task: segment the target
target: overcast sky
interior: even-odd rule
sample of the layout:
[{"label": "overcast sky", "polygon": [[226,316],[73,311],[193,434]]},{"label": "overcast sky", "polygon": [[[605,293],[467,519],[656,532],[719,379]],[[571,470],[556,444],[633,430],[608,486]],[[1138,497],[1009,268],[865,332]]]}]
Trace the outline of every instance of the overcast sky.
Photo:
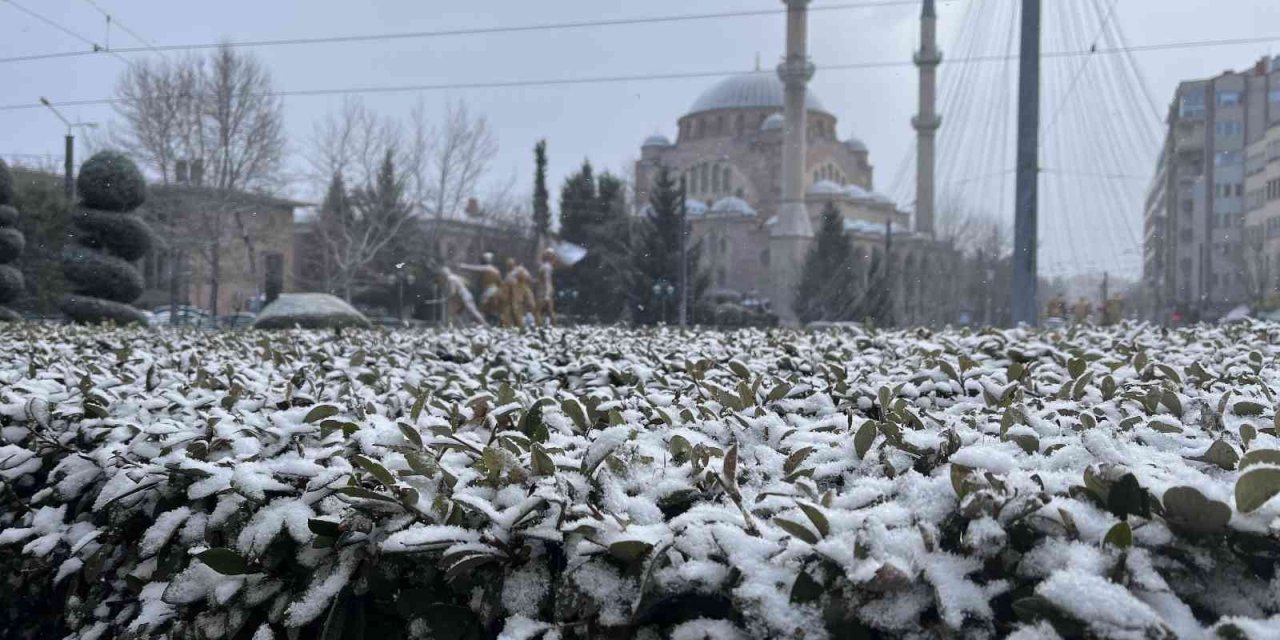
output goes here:
[{"label": "overcast sky", "polygon": [[[693,72],[751,70],[758,55],[767,68],[776,64],[783,47],[783,17],[770,16],[540,32],[257,49],[282,90],[299,90]],[[93,0],[122,24],[155,44],[267,39],[430,30],[668,15],[782,7],[778,0],[650,0],[646,2],[483,0],[450,3],[409,0],[221,0],[215,1]],[[713,78],[600,84],[372,95],[364,101],[379,111],[402,115],[421,94],[429,107],[441,111],[448,99],[464,99],[491,121],[501,148],[491,179],[517,178],[520,191],[530,189],[533,145],[540,138],[548,139],[553,195],[566,174],[588,157],[598,166],[627,173],[642,140],[655,131],[674,137],[675,122]],[[880,190],[892,192],[892,175],[910,149],[916,88],[914,69],[894,68],[822,71],[822,65],[909,59],[917,39],[917,6],[883,6],[815,13],[811,21],[810,52],[819,70],[812,87],[838,118],[841,138],[856,134],[869,145]],[[1117,0],[1116,19],[1133,45],[1207,39],[1276,36],[1280,45],[1280,2],[1267,0]],[[0,64],[1,104],[34,102],[42,95],[56,101],[110,97],[125,63],[112,55]],[[1143,52],[1137,58],[1162,106],[1179,80],[1250,65],[1270,48],[1267,44]],[[60,162],[63,127],[44,109],[0,111],[0,156],[15,160],[14,154],[48,154]],[[0,1],[0,57],[84,49],[84,43]],[[88,0],[18,0],[21,4],[94,41],[106,44],[105,20]],[[342,104],[341,96],[286,98],[285,109],[292,150],[302,152],[315,120]],[[940,1],[941,43],[955,42],[957,24],[965,0]],[[70,118],[104,123],[114,116],[109,105],[65,109]],[[135,39],[114,27],[109,38],[114,46],[137,46]],[[1108,5],[1111,0],[1049,0]],[[1151,167],[1133,167],[1131,173],[1150,174]],[[1006,3],[1015,12],[1017,0],[983,0]],[[838,0],[817,0],[815,7]],[[301,185],[295,195],[309,194]]]}]

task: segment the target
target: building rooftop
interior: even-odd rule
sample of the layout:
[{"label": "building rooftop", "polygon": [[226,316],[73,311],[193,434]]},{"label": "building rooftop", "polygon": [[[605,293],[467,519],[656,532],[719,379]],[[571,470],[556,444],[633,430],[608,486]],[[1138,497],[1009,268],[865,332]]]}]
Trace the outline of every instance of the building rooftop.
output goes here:
[{"label": "building rooftop", "polygon": [[[784,85],[773,71],[762,71],[743,75],[733,76],[720,81],[702,93],[692,106],[687,115],[722,109],[784,108]],[[809,89],[806,96],[807,110],[824,113],[829,113],[815,94]]]}]

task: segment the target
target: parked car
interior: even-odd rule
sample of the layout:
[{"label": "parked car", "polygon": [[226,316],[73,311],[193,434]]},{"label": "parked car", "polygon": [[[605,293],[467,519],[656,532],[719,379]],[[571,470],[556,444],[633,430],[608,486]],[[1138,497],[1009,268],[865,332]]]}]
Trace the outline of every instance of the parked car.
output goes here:
[{"label": "parked car", "polygon": [[245,312],[239,312],[223,316],[218,318],[218,325],[223,328],[228,329],[239,329],[248,328],[252,326],[256,318],[256,314]]},{"label": "parked car", "polygon": [[[216,328],[217,322],[209,313],[200,308],[188,305],[180,305],[175,308],[165,305],[154,309],[150,318],[152,326],[164,326],[168,325],[203,328]],[[174,317],[177,321],[171,321]]]}]

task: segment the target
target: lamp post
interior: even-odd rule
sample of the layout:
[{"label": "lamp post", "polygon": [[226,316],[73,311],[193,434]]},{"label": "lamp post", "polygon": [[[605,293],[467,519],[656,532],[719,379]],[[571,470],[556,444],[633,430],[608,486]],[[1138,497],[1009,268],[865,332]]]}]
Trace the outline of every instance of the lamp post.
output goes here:
[{"label": "lamp post", "polygon": [[78,128],[96,128],[98,123],[73,123],[66,119],[54,105],[45,97],[40,97],[40,102],[52,111],[57,118],[66,126],[64,158],[64,194],[69,202],[74,198],[74,140],[73,129]]},{"label": "lamp post", "polygon": [[661,316],[663,324],[667,322],[667,301],[674,297],[676,289],[673,285],[663,280],[660,280],[653,285],[653,292],[655,297],[661,301]]},{"label": "lamp post", "polygon": [[558,300],[558,308],[561,310],[566,309],[577,309],[574,305],[579,295],[575,289],[557,289],[555,294]]},{"label": "lamp post", "polygon": [[401,324],[405,324],[404,305],[404,289],[405,285],[413,286],[415,282],[415,278],[412,273],[408,273],[402,270],[397,270],[395,273],[387,275],[386,280],[388,286],[396,286],[397,298],[396,315]]}]

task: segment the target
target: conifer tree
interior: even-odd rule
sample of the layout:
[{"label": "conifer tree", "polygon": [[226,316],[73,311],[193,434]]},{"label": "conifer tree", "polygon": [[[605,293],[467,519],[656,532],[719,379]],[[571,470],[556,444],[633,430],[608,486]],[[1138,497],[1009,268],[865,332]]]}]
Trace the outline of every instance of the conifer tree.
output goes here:
[{"label": "conifer tree", "polygon": [[550,230],[550,221],[549,196],[546,184],[547,163],[546,146],[546,141],[542,140],[535,145],[535,178],[532,213],[536,238],[540,241],[546,238]]},{"label": "conifer tree", "polygon": [[[636,322],[652,325],[663,320],[664,305],[666,311],[665,320],[669,322],[676,318],[679,297],[681,227],[683,222],[681,202],[684,195],[666,167],[661,167],[651,190],[647,215],[639,223],[631,270],[630,296]],[[699,263],[699,246],[691,244],[686,251],[689,266],[690,308],[694,308],[706,286],[706,277],[695,269]],[[655,292],[654,285],[671,286],[675,293]]]},{"label": "conifer tree", "polygon": [[625,185],[621,180],[607,173],[595,177],[591,164],[587,160],[580,171],[567,179],[561,191],[561,238],[586,248],[588,252],[584,259],[559,275],[557,288],[561,295],[571,296],[561,304],[565,311],[588,321],[611,322],[618,320],[626,305],[626,287],[629,264],[629,234],[625,208]]},{"label": "conifer tree", "polygon": [[821,226],[817,234],[816,243],[806,258],[796,299],[797,313],[803,322],[848,320],[850,312],[855,309],[859,291],[855,281],[856,268],[852,244],[843,227],[843,218],[832,203],[828,203],[822,213]]}]

